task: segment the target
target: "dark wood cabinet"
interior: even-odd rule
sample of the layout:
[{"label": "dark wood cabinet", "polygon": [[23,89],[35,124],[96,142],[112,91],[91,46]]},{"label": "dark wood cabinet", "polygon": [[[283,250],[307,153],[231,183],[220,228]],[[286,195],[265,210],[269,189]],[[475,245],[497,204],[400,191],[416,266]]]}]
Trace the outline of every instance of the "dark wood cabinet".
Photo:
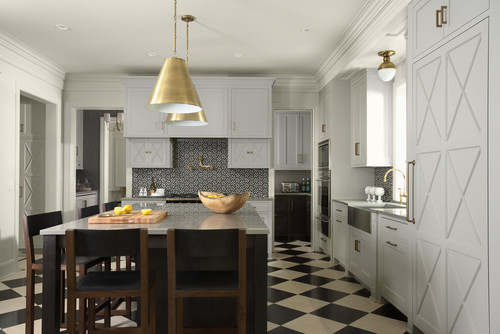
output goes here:
[{"label": "dark wood cabinet", "polygon": [[275,241],[294,241],[296,240],[310,241],[311,211],[311,198],[307,195],[277,195],[275,198]]}]

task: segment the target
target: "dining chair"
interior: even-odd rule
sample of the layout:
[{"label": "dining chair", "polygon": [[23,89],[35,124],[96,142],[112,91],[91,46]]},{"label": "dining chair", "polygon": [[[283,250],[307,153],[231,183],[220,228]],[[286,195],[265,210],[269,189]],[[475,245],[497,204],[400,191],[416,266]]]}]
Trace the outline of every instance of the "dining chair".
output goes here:
[{"label": "dining chair", "polygon": [[[90,333],[95,332],[95,299],[107,299],[108,303],[105,314],[105,326],[110,327],[110,306],[112,298],[128,296],[140,299],[140,319],[137,327],[127,328],[99,328],[99,332],[108,332],[125,334],[130,333],[156,333],[156,275],[149,272],[148,243],[148,234],[146,229],[91,230],[75,230],[71,229],[66,231],[66,253],[68,284],[68,334],[76,334],[76,300],[88,300],[87,312],[88,316],[87,327]],[[112,271],[91,272],[77,280],[75,259],[79,256],[97,256],[101,257],[124,256],[136,256],[139,260],[139,265],[132,271]]]},{"label": "dining chair", "polygon": [[[26,334],[34,334],[34,300],[35,278],[35,270],[39,271],[43,270],[43,258],[35,259],[34,238],[40,234],[40,230],[62,224],[62,215],[61,211],[55,211],[53,212],[45,213],[28,216],[24,216],[23,220],[23,224],[27,264],[26,267],[26,321],[25,330]],[[104,263],[106,268],[109,267],[109,259],[98,257],[77,257],[75,264],[76,270],[81,277],[85,276],[90,268],[96,265]],[[61,327],[66,327],[64,320],[64,299],[66,262],[63,254],[61,257],[61,316],[60,314]],[[85,319],[83,311],[79,316],[79,324],[85,324]],[[81,309],[84,304],[80,304]],[[80,327],[84,330],[84,326]]]},{"label": "dining chair", "polygon": [[99,214],[100,213],[100,209],[99,205],[94,205],[92,206],[85,207],[83,208],[79,208],[77,214],[78,212],[78,219],[80,219],[95,215]]},{"label": "dining chair", "polygon": [[113,201],[111,202],[103,203],[102,206],[102,212],[105,212],[113,210],[116,206],[117,207],[121,206],[121,202],[119,201]]},{"label": "dining chair", "polygon": [[[199,333],[206,331],[210,333],[236,333],[241,334],[246,333],[246,235],[245,230],[231,229],[209,230],[193,230],[175,229],[167,231],[167,279],[168,301],[168,334]],[[215,324],[215,328],[184,328],[184,298],[236,298],[236,312],[235,326]],[[214,270],[212,264],[219,264],[224,264],[224,270]]]}]

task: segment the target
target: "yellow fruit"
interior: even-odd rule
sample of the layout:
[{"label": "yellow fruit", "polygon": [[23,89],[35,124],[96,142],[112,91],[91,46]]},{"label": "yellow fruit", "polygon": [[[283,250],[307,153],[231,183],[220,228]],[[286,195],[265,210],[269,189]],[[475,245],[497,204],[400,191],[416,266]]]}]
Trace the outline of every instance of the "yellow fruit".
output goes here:
[{"label": "yellow fruit", "polygon": [[115,214],[120,215],[124,213],[125,213],[125,212],[124,208],[120,207],[115,207],[114,210]]},{"label": "yellow fruit", "polygon": [[132,206],[130,205],[125,205],[123,208],[125,212],[126,213],[130,213],[132,210]]},{"label": "yellow fruit", "polygon": [[213,194],[210,194],[206,196],[209,198],[218,198],[218,196]]},{"label": "yellow fruit", "polygon": [[143,215],[149,215],[151,213],[152,209],[142,209],[141,211]]}]

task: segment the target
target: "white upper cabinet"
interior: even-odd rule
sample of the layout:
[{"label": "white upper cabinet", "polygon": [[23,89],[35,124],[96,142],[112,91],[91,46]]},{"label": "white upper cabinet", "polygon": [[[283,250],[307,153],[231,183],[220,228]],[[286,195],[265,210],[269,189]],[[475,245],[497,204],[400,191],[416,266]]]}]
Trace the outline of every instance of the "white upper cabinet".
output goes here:
[{"label": "white upper cabinet", "polygon": [[423,0],[416,5],[412,10],[413,14],[412,28],[416,33],[414,37],[411,41],[411,45],[414,57],[418,55],[467,23],[489,8],[489,0]]},{"label": "white upper cabinet", "polygon": [[161,138],[157,139],[147,138],[133,138],[128,140],[127,151],[127,156],[129,160],[129,167],[136,168],[172,168],[172,148],[171,139]]},{"label": "white upper cabinet", "polygon": [[270,139],[228,139],[228,168],[270,168]]},{"label": "white upper cabinet", "polygon": [[311,132],[312,132],[311,121],[311,113],[308,111],[276,111],[274,118],[274,140],[275,149],[274,154],[274,166],[276,170],[311,170],[312,151]]},{"label": "white upper cabinet", "polygon": [[356,76],[351,80],[351,165],[354,167],[365,167],[392,166],[392,96],[392,83],[380,81],[376,69],[364,69]]},{"label": "white upper cabinet", "polygon": [[76,135],[77,139],[76,146],[76,169],[81,170],[83,170],[83,110],[77,110],[77,114]]},{"label": "white upper cabinet", "polygon": [[320,142],[331,137],[330,129],[330,116],[333,110],[333,98],[332,87],[329,83],[325,88],[320,91],[319,98],[318,121],[316,125],[318,136],[317,141]]},{"label": "white upper cabinet", "polygon": [[124,136],[143,138],[168,137],[180,138],[184,137],[209,138],[272,138],[271,119],[272,115],[271,106],[272,86],[274,82],[274,78],[202,77],[192,77],[208,122],[206,126],[189,127],[181,126],[165,125],[166,114],[150,111],[145,108],[156,82],[156,77],[127,77],[122,79],[125,86],[125,125]]},{"label": "white upper cabinet", "polygon": [[232,102],[231,117],[231,126],[230,135],[234,138],[272,138],[271,121],[271,87],[268,88],[235,88],[231,89],[231,98]]},{"label": "white upper cabinet", "polygon": [[194,137],[198,138],[202,137],[206,138],[213,137],[227,137],[227,131],[229,104],[228,89],[222,88],[197,88],[198,95],[208,122],[208,124],[204,126],[196,126],[192,127],[186,126],[177,126],[167,125],[168,137]]},{"label": "white upper cabinet", "polygon": [[124,137],[165,137],[166,135],[164,122],[166,114],[148,110],[145,107],[147,104],[151,95],[152,90],[152,86],[148,85],[144,87],[134,87],[130,86],[125,88],[124,130]]}]

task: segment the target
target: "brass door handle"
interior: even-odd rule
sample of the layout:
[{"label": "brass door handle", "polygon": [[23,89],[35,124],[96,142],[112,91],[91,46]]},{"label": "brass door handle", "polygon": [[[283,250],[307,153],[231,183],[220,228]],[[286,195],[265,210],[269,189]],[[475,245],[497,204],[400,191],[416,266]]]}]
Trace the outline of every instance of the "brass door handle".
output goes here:
[{"label": "brass door handle", "polygon": [[[406,175],[407,175],[406,179],[407,199],[406,220],[411,223],[415,224],[414,213],[414,175],[415,160],[412,160],[407,162],[406,171]],[[409,173],[410,169],[410,165],[414,166],[413,167],[413,173],[411,179],[412,179],[412,183],[411,192],[409,191],[410,179],[410,175]],[[409,215],[410,209],[410,192],[411,194],[411,199],[412,205],[411,203],[412,214],[413,218],[411,220]]]},{"label": "brass door handle", "polygon": [[389,246],[397,247],[397,244],[393,243],[389,241],[387,241],[384,243],[391,245]]},{"label": "brass door handle", "polygon": [[436,10],[436,27],[441,28],[443,24],[447,24],[447,19],[445,19],[445,11],[447,8],[447,6],[440,6],[442,7],[438,10]]},{"label": "brass door handle", "polygon": [[360,242],[359,240],[355,240],[355,251],[360,252]]},{"label": "brass door handle", "polygon": [[360,155],[359,146],[360,148],[360,144],[361,143],[357,142],[355,144],[355,155],[358,156]]}]

